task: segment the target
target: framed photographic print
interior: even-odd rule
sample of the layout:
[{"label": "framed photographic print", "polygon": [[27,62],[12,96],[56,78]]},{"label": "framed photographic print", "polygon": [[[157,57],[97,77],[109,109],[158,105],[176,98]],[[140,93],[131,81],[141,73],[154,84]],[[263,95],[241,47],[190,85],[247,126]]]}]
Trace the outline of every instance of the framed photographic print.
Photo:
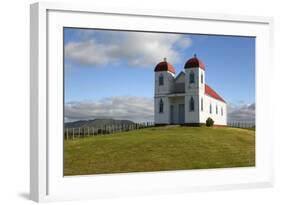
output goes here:
[{"label": "framed photographic print", "polygon": [[272,186],[273,180],[273,132],[269,125],[272,120],[272,102],[268,99],[275,94],[271,88],[269,67],[274,73],[272,63],[272,19],[268,17],[237,16],[186,12],[99,8],[92,5],[81,5],[49,3],[36,3],[31,6],[31,146],[30,154],[31,168],[30,198],[35,201],[47,201],[167,193]]}]

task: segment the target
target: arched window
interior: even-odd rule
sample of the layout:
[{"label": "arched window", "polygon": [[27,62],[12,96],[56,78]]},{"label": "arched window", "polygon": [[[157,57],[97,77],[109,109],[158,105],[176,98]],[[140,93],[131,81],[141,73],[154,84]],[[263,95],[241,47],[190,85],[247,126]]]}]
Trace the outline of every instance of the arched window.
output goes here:
[{"label": "arched window", "polygon": [[210,104],[209,111],[211,115],[212,113],[212,104],[210,102]]},{"label": "arched window", "polygon": [[195,78],[194,73],[192,70],[189,75],[189,83],[194,83],[195,82]]},{"label": "arched window", "polygon": [[201,84],[203,84],[203,73],[201,73]]},{"label": "arched window", "polygon": [[203,98],[201,98],[201,111],[203,111]]},{"label": "arched window", "polygon": [[189,111],[192,112],[194,111],[194,100],[192,96],[189,103]]},{"label": "arched window", "polygon": [[163,113],[164,103],[163,105],[163,101],[164,100],[160,99],[159,106],[159,113]]},{"label": "arched window", "polygon": [[221,114],[223,117],[223,107],[221,107]]},{"label": "arched window", "polygon": [[159,86],[165,85],[164,84],[164,79],[163,75],[160,75],[159,78]]},{"label": "arched window", "polygon": [[218,106],[216,104],[216,114],[218,114]]}]

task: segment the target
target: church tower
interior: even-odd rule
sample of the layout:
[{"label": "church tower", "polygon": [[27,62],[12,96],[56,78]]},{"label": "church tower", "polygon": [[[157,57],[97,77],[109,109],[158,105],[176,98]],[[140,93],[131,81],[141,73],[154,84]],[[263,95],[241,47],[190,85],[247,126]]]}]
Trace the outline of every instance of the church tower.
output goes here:
[{"label": "church tower", "polygon": [[185,67],[185,94],[186,92],[185,99],[185,123],[193,125],[198,124],[198,122],[201,122],[200,117],[204,110],[204,106],[205,84],[205,66],[202,61],[197,58],[196,53],[193,58],[189,59],[185,64],[184,69]]},{"label": "church tower", "polygon": [[155,75],[154,104],[154,120],[159,124],[169,124],[170,122],[169,118],[170,108],[170,104],[169,99],[167,95],[173,92],[175,74],[175,70],[173,66],[169,63],[168,63],[166,58],[164,58],[164,60],[156,65],[155,70],[154,68]]}]

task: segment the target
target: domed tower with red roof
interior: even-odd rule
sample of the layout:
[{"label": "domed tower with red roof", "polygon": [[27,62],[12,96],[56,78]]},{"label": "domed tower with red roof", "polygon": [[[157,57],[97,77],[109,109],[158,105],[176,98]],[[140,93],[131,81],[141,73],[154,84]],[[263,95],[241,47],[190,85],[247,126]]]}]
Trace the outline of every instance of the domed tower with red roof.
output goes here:
[{"label": "domed tower with red roof", "polygon": [[[205,84],[205,66],[203,62],[199,59],[197,57],[194,53],[194,57],[189,59],[185,64],[184,68],[185,70],[185,77],[186,81],[185,86],[185,90],[186,94],[185,99],[185,111],[186,109],[185,115],[186,123],[196,123],[200,122],[200,111],[204,111],[204,106],[200,104],[204,104]],[[191,106],[192,103],[195,106]]]}]

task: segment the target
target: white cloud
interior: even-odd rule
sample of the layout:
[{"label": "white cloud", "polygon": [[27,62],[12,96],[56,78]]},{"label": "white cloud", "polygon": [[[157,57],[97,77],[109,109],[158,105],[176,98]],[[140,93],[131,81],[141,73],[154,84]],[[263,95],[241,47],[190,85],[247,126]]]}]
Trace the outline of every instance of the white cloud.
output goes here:
[{"label": "white cloud", "polygon": [[172,63],[178,63],[181,59],[181,50],[190,47],[192,43],[190,37],[186,35],[176,34],[151,33],[141,32],[121,32],[103,31],[105,32],[98,31],[80,30],[81,41],[71,42],[65,45],[65,52],[66,58],[77,63],[96,66],[97,65],[102,65],[117,62],[121,60],[126,61],[128,65],[133,66],[142,67],[140,66],[154,65],[159,62],[165,57]]},{"label": "white cloud", "polygon": [[185,49],[191,46],[192,44],[192,42],[190,38],[181,38],[177,43],[177,45],[180,47],[178,48]]},{"label": "white cloud", "polygon": [[106,98],[96,101],[81,101],[69,102],[65,104],[65,117],[66,121],[86,120],[98,118],[109,118],[116,119],[131,120],[136,122],[149,121],[153,121],[154,112],[153,99],[151,98],[140,97],[130,96],[118,96],[114,97],[110,97]]},{"label": "white cloud", "polygon": [[233,104],[228,104],[228,121],[231,122],[254,122],[255,120],[255,103],[251,103],[253,104],[241,104],[237,105]]}]

